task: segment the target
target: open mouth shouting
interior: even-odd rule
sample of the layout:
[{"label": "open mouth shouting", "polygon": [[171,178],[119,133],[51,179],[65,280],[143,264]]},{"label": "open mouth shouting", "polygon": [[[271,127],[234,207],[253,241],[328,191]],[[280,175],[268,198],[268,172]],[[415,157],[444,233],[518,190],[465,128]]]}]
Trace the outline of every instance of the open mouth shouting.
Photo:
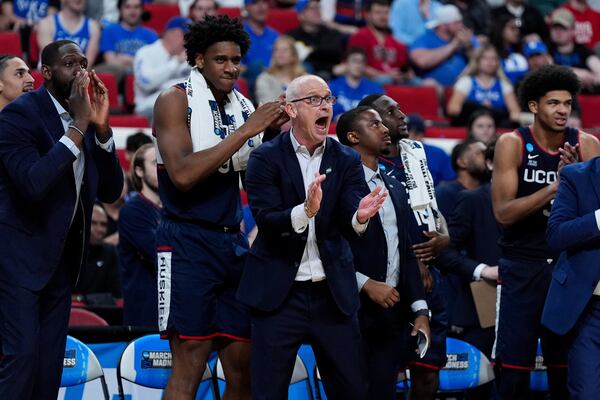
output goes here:
[{"label": "open mouth shouting", "polygon": [[331,118],[330,115],[325,115],[320,117],[316,120],[315,125],[318,131],[322,134],[327,134]]}]

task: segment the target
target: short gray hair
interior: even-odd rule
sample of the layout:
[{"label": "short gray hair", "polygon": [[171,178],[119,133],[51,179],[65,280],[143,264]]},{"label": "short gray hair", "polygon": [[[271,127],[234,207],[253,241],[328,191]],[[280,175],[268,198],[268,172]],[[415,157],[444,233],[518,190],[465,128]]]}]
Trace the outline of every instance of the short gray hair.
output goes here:
[{"label": "short gray hair", "polygon": [[314,75],[306,74],[308,75],[303,75],[294,79],[288,86],[286,90],[285,97],[286,101],[294,100],[301,97],[302,89],[303,84],[307,81],[315,79],[321,81],[327,85],[327,84],[320,76]]}]

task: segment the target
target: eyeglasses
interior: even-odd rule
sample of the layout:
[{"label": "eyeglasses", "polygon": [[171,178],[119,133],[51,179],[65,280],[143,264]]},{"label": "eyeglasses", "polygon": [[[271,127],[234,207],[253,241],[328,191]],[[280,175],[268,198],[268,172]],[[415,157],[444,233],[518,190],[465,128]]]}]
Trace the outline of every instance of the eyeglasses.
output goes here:
[{"label": "eyeglasses", "polygon": [[324,99],[326,103],[330,105],[334,105],[335,104],[337,99],[336,96],[331,95],[325,96],[324,97],[316,95],[311,95],[313,96],[309,96],[302,98],[289,101],[292,102],[292,103],[307,100],[310,105],[314,107],[319,107],[322,103]]}]

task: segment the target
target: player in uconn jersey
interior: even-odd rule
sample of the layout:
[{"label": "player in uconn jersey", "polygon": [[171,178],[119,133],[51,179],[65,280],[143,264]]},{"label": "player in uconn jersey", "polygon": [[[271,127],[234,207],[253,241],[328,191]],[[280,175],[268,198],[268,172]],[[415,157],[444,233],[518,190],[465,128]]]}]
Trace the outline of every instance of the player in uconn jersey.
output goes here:
[{"label": "player in uconn jersey", "polygon": [[557,255],[550,251],[546,245],[545,234],[550,208],[558,187],[558,175],[563,166],[600,155],[600,144],[595,137],[567,126],[574,97],[580,89],[580,82],[574,73],[566,67],[547,65],[527,76],[521,84],[519,95],[522,103],[535,115],[533,125],[502,135],[496,146],[492,183],[492,198],[495,218],[505,228],[500,240],[501,254],[499,269],[501,283],[495,352],[497,388],[500,398],[514,400],[529,398],[529,376],[535,362],[537,340],[541,337],[544,360],[547,367],[551,399],[568,399],[566,381],[567,345],[564,337],[555,336],[541,326],[541,315]]},{"label": "player in uconn jersey", "polygon": [[188,61],[193,68],[188,80],[163,92],[157,100],[154,110],[154,127],[158,148],[158,170],[159,192],[163,207],[163,218],[156,232],[157,251],[159,328],[163,337],[169,339],[173,357],[173,373],[166,388],[165,399],[194,400],[199,382],[204,373],[207,359],[213,349],[218,350],[227,381],[225,397],[232,399],[250,399],[250,322],[247,310],[235,297],[248,247],[247,239],[239,230],[242,214],[239,190],[240,173],[246,168],[241,164],[243,148],[249,151],[260,140],[258,134],[270,126],[283,122],[283,107],[277,102],[266,103],[255,111],[248,99],[232,89],[240,73],[241,60],[249,46],[249,38],[240,23],[225,16],[213,17],[207,16],[204,21],[191,25],[185,40]]}]

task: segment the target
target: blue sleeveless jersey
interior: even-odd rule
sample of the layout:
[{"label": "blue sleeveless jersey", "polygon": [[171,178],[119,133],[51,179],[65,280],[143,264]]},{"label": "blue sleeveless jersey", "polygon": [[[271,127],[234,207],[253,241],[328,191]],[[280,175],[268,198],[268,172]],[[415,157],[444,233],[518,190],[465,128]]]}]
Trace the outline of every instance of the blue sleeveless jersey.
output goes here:
[{"label": "blue sleeveless jersey", "polygon": [[[552,201],[540,209],[514,224],[504,229],[500,242],[503,257],[536,261],[551,259],[556,259],[558,254],[550,251],[547,246],[545,237]],[[518,188],[516,197],[518,198],[530,195],[558,180],[557,170],[560,159],[559,153],[550,153],[539,146],[529,127],[521,127],[516,132],[521,138],[523,145],[521,161],[518,171]],[[579,130],[571,128],[565,128],[565,141],[574,146],[579,142]]]},{"label": "blue sleeveless jersey", "polygon": [[[241,204],[239,183],[240,179],[240,173],[233,170],[232,163],[230,162],[224,166],[186,192],[180,191],[172,182],[163,163],[157,165],[158,171],[159,193],[163,206],[163,217],[175,220],[183,220],[192,223],[196,222],[222,226],[239,226],[243,216]],[[221,110],[222,121],[228,121],[229,117]],[[185,92],[185,84],[179,84],[175,87]],[[192,112],[188,106],[188,114]],[[190,120],[188,115],[188,128]]]},{"label": "blue sleeveless jersey", "polygon": [[54,16],[55,28],[54,41],[63,40],[70,40],[78,44],[81,49],[85,54],[90,38],[90,20],[88,17],[84,17],[83,22],[80,27],[78,31],[74,32],[68,31],[61,23],[57,12]]},{"label": "blue sleeveless jersey", "polygon": [[502,91],[502,87],[500,79],[496,79],[493,85],[489,88],[485,88],[480,85],[475,77],[471,77],[472,84],[472,88],[467,98],[468,101],[480,104],[489,103],[493,109],[506,109],[505,100]]}]

